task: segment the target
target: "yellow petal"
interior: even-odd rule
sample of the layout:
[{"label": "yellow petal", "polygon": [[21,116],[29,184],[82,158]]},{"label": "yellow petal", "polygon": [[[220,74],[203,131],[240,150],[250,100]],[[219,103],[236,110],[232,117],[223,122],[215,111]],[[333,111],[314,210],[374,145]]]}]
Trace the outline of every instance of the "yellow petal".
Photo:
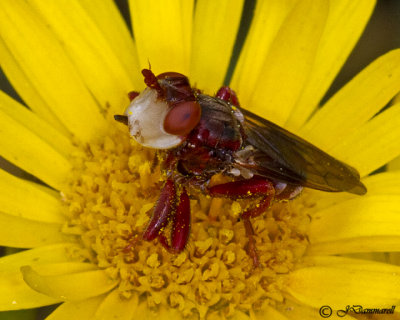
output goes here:
[{"label": "yellow petal", "polygon": [[250,100],[246,107],[278,124],[282,124],[286,121],[300,94],[310,74],[317,50],[322,32],[324,28],[328,11],[328,2],[324,0],[303,0],[298,3],[287,17],[273,42],[263,65],[257,82]]},{"label": "yellow petal", "polygon": [[354,132],[345,137],[336,145],[330,151],[332,155],[340,155],[340,159],[357,168],[361,176],[366,175],[386,164],[400,154],[400,103],[391,107],[360,127]]},{"label": "yellow petal", "polygon": [[43,306],[50,305],[60,302],[61,300],[41,294],[31,289],[23,280],[20,270],[10,270],[8,271],[0,271],[0,311],[9,310],[16,310],[30,308],[35,308]]},{"label": "yellow petal", "polygon": [[398,103],[400,103],[400,94],[399,92],[393,100],[393,104]]},{"label": "yellow petal", "polygon": [[176,309],[172,308],[170,308],[160,307],[158,311],[156,312],[152,311],[151,308],[150,310],[146,301],[141,301],[138,305],[136,309],[132,318],[132,319],[151,320],[155,319],[156,318],[160,320],[168,320],[170,319],[179,320],[183,319],[182,314],[181,312]]},{"label": "yellow petal", "polygon": [[358,237],[391,236],[400,236],[400,218],[398,206],[400,202],[400,195],[396,195],[373,195],[366,197],[358,197],[338,204],[320,211],[314,215],[313,214],[308,235],[311,243],[349,239]]},{"label": "yellow petal", "polygon": [[29,266],[26,266],[21,268],[25,282],[33,289],[39,292],[57,299],[73,301],[77,301],[100,295],[110,290],[117,285],[117,281],[110,278],[104,270],[97,270],[69,273],[71,274],[51,275],[41,275]]},{"label": "yellow petal", "polygon": [[0,258],[0,310],[12,310],[30,308],[34,308],[46,305],[50,305],[61,301],[38,293],[30,288],[24,281],[19,268],[24,265],[31,264],[39,265],[44,263],[55,262],[63,262],[70,261],[71,257],[67,252],[72,252],[78,249],[76,245],[69,243],[63,243],[61,244],[51,245],[24,251]]},{"label": "yellow petal", "polygon": [[32,81],[21,67],[16,58],[6,45],[2,38],[0,36],[0,56],[1,66],[3,70],[14,89],[18,92],[20,96],[29,107],[44,120],[62,134],[68,137],[70,134],[66,128],[47,104],[43,97],[41,95],[38,90],[39,89]]},{"label": "yellow petal", "polygon": [[101,302],[104,298],[103,296],[99,296],[80,301],[66,302],[62,304],[45,319],[48,320],[63,320],[82,319],[80,320],[89,319],[93,319],[94,314],[98,307]]},{"label": "yellow petal", "polygon": [[0,205],[3,212],[27,219],[52,223],[61,223],[65,221],[65,218],[62,214],[62,208],[60,198],[56,193],[52,195],[48,192],[44,192],[41,188],[36,188],[34,183],[18,178],[0,169]]},{"label": "yellow petal", "polygon": [[[275,320],[286,320],[290,319],[274,308],[268,306],[261,312],[255,312],[254,316],[250,316],[252,317],[249,319],[260,320],[264,319]],[[303,313],[301,319],[307,320],[303,317]]]},{"label": "yellow petal", "polygon": [[325,29],[323,33],[310,77],[300,97],[290,115],[285,127],[296,130],[301,127],[315,109],[354,47],[357,42],[369,19],[375,5],[375,0],[337,0],[330,1],[329,14]]},{"label": "yellow petal", "polygon": [[89,0],[83,0],[78,2],[87,12],[91,17],[105,39],[130,77],[134,84],[131,90],[138,90],[143,86],[143,82],[141,76],[137,74],[139,70],[138,58],[134,42],[125,22],[116,6],[114,1],[110,0],[95,1]]},{"label": "yellow petal", "polygon": [[[138,319],[149,320],[153,319],[150,309],[148,307],[147,303],[144,301],[140,303],[139,304],[136,309],[136,311],[132,318],[133,319]],[[159,316],[158,317],[159,319]]]},{"label": "yellow petal", "polygon": [[[237,310],[232,317],[232,320],[250,320],[250,317],[245,313],[241,311]],[[269,317],[268,319],[270,319]]]},{"label": "yellow petal", "polygon": [[[363,199],[367,197],[379,195],[396,195],[400,194],[400,172],[384,172],[363,178],[362,181],[367,189],[367,194],[362,197]],[[303,193],[310,197],[312,202],[315,203],[308,211],[311,216],[316,212],[348,200],[359,198],[359,196],[344,192],[340,193],[329,193],[313,190],[308,190]]]},{"label": "yellow petal", "polygon": [[398,266],[394,266],[390,264],[382,263],[374,261],[357,259],[345,257],[335,256],[315,256],[313,257],[307,257],[304,261],[304,263],[314,266],[319,266],[341,268],[350,268],[355,271],[359,270],[362,271],[369,271],[385,273],[396,273],[400,270]]},{"label": "yellow petal", "polygon": [[187,34],[191,27],[191,21],[193,4],[193,0],[174,0],[170,1],[140,0],[130,0],[129,3],[134,36],[138,52],[139,64],[140,68],[148,68],[150,63],[152,68],[156,74],[168,71],[174,71],[188,74],[189,66],[189,53],[190,43],[188,43],[189,38]]},{"label": "yellow petal", "polygon": [[396,158],[390,162],[388,164],[388,171],[391,171],[400,170],[400,157],[398,157]]},{"label": "yellow petal", "polygon": [[24,251],[23,251],[0,258],[0,272],[11,271],[20,271],[20,267],[26,265],[36,265],[48,263],[54,263],[71,261],[73,259],[72,254],[73,252],[78,251],[80,247],[78,245],[71,243],[59,243],[61,244],[56,244],[44,246]]},{"label": "yellow petal", "polygon": [[188,76],[190,76],[190,63],[192,48],[193,37],[192,33],[193,29],[193,20],[194,5],[195,1],[189,0],[185,0],[181,2],[182,9],[181,10],[182,14],[181,19],[182,17],[183,35],[183,49],[184,51],[183,56],[188,58],[187,66],[188,68]]},{"label": "yellow petal", "polygon": [[73,146],[69,136],[62,134],[51,125],[10,97],[1,91],[0,92],[0,118],[5,114],[28,129],[64,156],[68,156],[74,152],[76,148]]},{"label": "yellow petal", "polygon": [[200,89],[209,94],[215,93],[223,83],[230,60],[240,21],[244,0],[238,0],[231,1],[225,0],[217,1],[207,0],[198,0],[196,4],[192,37],[193,41],[190,70],[190,75],[194,84]]},{"label": "yellow petal", "polygon": [[387,252],[362,252],[360,253],[355,253],[341,254],[340,256],[345,258],[356,259],[367,260],[376,262],[389,263],[389,257]]},{"label": "yellow petal", "polygon": [[133,294],[133,296],[129,299],[125,298],[121,298],[119,290],[113,290],[102,302],[98,308],[94,317],[98,320],[104,319],[105,320],[113,319],[118,320],[129,320],[133,319],[133,316],[138,305],[139,298],[137,294]]},{"label": "yellow petal", "polygon": [[266,58],[272,42],[275,37],[288,13],[292,10],[296,0],[287,0],[283,1],[257,1],[253,19],[238,61],[234,71],[233,77],[230,85],[238,94],[241,105],[246,108],[250,108],[249,103],[250,98],[255,86],[259,79],[262,67]]},{"label": "yellow petal", "polygon": [[342,258],[341,263],[334,263],[333,256],[329,264],[320,266],[303,268],[290,273],[286,278],[286,290],[296,299],[304,304],[318,308],[324,305],[328,305],[333,309],[343,309],[350,304],[360,304],[367,308],[390,308],[394,305],[398,304],[400,297],[400,268],[390,265],[360,260],[354,262],[350,259],[347,261]]},{"label": "yellow petal", "polygon": [[348,238],[340,240],[333,241],[319,242],[310,244],[307,249],[307,255],[312,256],[324,254],[325,255],[356,253],[381,252],[394,252],[400,250],[400,236],[391,236],[379,235],[377,236],[369,236],[352,238]]},{"label": "yellow petal", "polygon": [[400,265],[400,252],[389,252],[391,253],[387,253],[388,262],[392,264],[399,265]]},{"label": "yellow petal", "polygon": [[0,225],[5,226],[0,234],[0,245],[4,246],[24,248],[29,248],[52,244],[65,242],[71,240],[71,238],[61,233],[61,224],[49,223],[35,221],[13,216],[0,212]]},{"label": "yellow petal", "polygon": [[325,150],[329,150],[339,141],[355,130],[375,115],[380,109],[384,107],[399,90],[400,76],[400,50],[394,50],[377,59],[361,72],[326,103],[323,108],[319,109],[306,125],[301,130],[301,135]]},{"label": "yellow petal", "polygon": [[[14,74],[5,74],[10,78],[24,73],[46,104],[71,133],[85,141],[97,136],[105,128],[105,122],[99,111],[99,107],[80,76],[75,66],[66,54],[65,50],[53,32],[37,13],[25,2],[17,0],[12,2],[6,1],[0,1],[0,34],[7,48],[13,56],[18,66],[22,70]],[[19,91],[20,96],[24,99],[24,91]],[[25,79],[14,79],[10,82],[22,81]],[[89,125],[87,119],[91,120]]]},{"label": "yellow petal", "polygon": [[[316,239],[308,248],[308,255],[323,254],[338,254],[342,253],[399,251],[400,237],[396,234],[385,233],[378,224],[371,227],[368,220],[369,215],[365,216],[363,214],[364,206],[368,207],[371,202],[376,210],[375,214],[369,213],[377,218],[386,219],[387,210],[386,205],[388,202],[384,199],[392,199],[389,197],[396,197],[390,201],[396,202],[396,198],[400,193],[400,172],[385,172],[367,177],[363,181],[368,190],[367,194],[361,197],[345,193],[337,194],[333,194],[318,192],[313,196],[317,199],[316,205],[309,213],[312,217],[312,224],[319,224],[319,220],[325,218],[335,220],[337,214],[338,223],[333,226],[331,230],[335,230],[335,232],[328,231],[328,241],[324,241]],[[361,234],[348,234],[342,238],[345,231],[350,233],[356,229],[363,230]],[[325,231],[322,230],[313,232],[317,237],[321,237]],[[386,223],[391,224],[392,217],[389,211]],[[353,218],[350,217],[355,214],[356,225],[351,225]],[[397,212],[393,212],[394,217],[398,216]],[[397,210],[395,203],[393,210]],[[323,223],[330,223],[327,220]],[[326,217],[325,212],[329,212]],[[356,219],[360,216],[361,220]]]},{"label": "yellow petal", "polygon": [[3,113],[0,118],[0,155],[12,163],[18,166],[24,170],[34,175],[41,180],[56,189],[60,190],[71,168],[70,162],[63,156],[55,150],[48,144],[17,121]]},{"label": "yellow petal", "polygon": [[[126,37],[120,40],[120,45],[122,40],[126,41],[126,45],[122,49],[118,42],[114,45],[112,35],[105,36],[102,31],[105,27],[100,27],[79,1],[71,1],[65,0],[46,2],[35,0],[29,0],[28,2],[32,11],[38,12],[42,18],[62,44],[65,53],[73,63],[84,83],[103,111],[110,108],[117,111],[123,111],[129,103],[126,92],[133,91],[135,84],[132,79],[136,80],[136,88],[142,82],[138,74],[138,65],[135,59],[130,59],[128,68],[120,59],[121,53],[116,53],[118,49],[127,51],[131,49],[131,58],[135,57],[133,44],[122,21],[120,21],[121,35],[125,33]],[[112,23],[113,11],[115,17],[119,17],[115,7],[109,5],[110,16],[102,15],[103,21],[109,20],[108,24]],[[99,11],[105,5],[99,4]],[[77,111],[76,117],[82,116]],[[118,20],[114,28],[118,25]]]},{"label": "yellow petal", "polygon": [[[324,315],[328,315],[330,312],[330,310],[326,308],[321,308],[322,306],[318,308],[313,308],[304,304],[293,301],[289,299],[286,299],[283,306],[279,306],[279,311],[289,319],[298,320],[298,319],[305,320],[320,320],[324,318],[320,314]],[[328,317],[330,320],[335,319],[335,320],[342,319],[342,317],[337,316],[336,312],[332,309],[332,314]],[[356,319],[347,314],[345,319]]]},{"label": "yellow petal", "polygon": [[91,271],[95,271],[99,268],[95,264],[77,261],[68,261],[64,262],[36,264],[27,266],[28,265],[21,266],[22,273],[24,274],[23,270],[28,269],[35,273],[39,277],[60,276],[64,275],[68,275]]},{"label": "yellow petal", "polygon": [[400,177],[400,172],[382,172],[384,173],[375,174],[367,177],[363,180],[368,190],[367,195],[377,195],[381,194],[392,195],[396,195],[400,194],[400,183],[399,185]]}]

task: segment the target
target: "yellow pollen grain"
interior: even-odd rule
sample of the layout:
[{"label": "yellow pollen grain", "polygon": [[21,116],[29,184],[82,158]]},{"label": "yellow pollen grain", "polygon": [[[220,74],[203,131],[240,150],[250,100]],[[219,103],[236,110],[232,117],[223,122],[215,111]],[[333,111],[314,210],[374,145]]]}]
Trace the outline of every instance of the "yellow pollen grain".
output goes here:
[{"label": "yellow pollen grain", "polygon": [[231,215],[234,217],[239,217],[241,212],[242,212],[242,208],[240,204],[237,202],[233,202],[231,206]]},{"label": "yellow pollen grain", "polygon": [[[307,245],[305,234],[308,220],[291,206],[279,203],[275,204],[263,215],[252,220],[255,240],[261,267],[255,269],[247,251],[248,240],[240,214],[246,206],[254,206],[258,204],[246,200],[213,199],[191,189],[191,232],[188,244],[184,251],[178,254],[167,252],[157,240],[149,242],[143,240],[142,236],[161,188],[163,175],[158,167],[153,169],[154,151],[143,148],[130,139],[127,128],[121,124],[112,123],[108,134],[101,142],[82,147],[82,155],[74,160],[75,165],[68,190],[63,190],[63,200],[69,220],[62,231],[80,236],[85,257],[106,271],[110,277],[121,280],[118,287],[121,299],[128,299],[135,294],[151,308],[156,310],[161,307],[176,308],[184,317],[207,318],[227,318],[239,310],[248,314],[283,301],[281,276],[292,270],[303,254]],[[164,230],[166,238],[170,238],[171,226]],[[220,176],[212,180],[214,184],[226,179]]]},{"label": "yellow pollen grain", "polygon": [[158,259],[158,254],[154,253],[150,255],[146,262],[147,262],[147,265],[153,268],[159,267],[160,263]]}]

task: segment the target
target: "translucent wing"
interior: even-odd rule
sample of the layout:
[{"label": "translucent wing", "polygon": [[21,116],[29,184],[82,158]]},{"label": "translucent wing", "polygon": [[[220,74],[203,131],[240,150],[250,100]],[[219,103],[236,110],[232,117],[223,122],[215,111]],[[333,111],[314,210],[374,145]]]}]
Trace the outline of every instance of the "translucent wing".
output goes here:
[{"label": "translucent wing", "polygon": [[366,188],[360,181],[360,176],[356,169],[336,159],[299,137],[265,119],[258,116],[247,110],[240,108],[245,118],[243,123],[246,136],[247,136],[246,144],[253,146],[255,149],[252,153],[251,160],[246,163],[241,163],[242,166],[248,167],[262,175],[270,178],[296,184],[315,189],[334,192],[343,191],[361,195],[366,193]]}]

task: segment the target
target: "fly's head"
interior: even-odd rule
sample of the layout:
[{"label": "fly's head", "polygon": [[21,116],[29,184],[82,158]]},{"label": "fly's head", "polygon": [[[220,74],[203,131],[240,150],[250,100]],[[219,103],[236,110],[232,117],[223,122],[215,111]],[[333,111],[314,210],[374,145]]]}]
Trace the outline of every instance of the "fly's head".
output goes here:
[{"label": "fly's head", "polygon": [[144,77],[144,81],[147,86],[141,93],[131,93],[130,95],[133,99],[123,115],[116,115],[115,119],[128,125],[132,137],[140,144],[146,147],[158,149],[170,149],[176,147],[182,143],[190,132],[196,127],[200,120],[201,114],[201,107],[197,101],[189,82],[188,78],[182,74],[174,72],[167,72],[155,76],[150,69],[143,69],[142,73]]}]

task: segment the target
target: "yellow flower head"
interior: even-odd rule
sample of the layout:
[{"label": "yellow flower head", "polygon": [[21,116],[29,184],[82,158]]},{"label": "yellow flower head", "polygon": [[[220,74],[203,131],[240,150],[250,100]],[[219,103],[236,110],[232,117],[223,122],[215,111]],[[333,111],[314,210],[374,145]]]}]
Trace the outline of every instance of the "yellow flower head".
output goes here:
[{"label": "yellow flower head", "polygon": [[229,84],[237,93],[243,107],[292,131],[357,169],[369,191],[362,197],[346,193],[337,194],[308,190],[293,201],[276,203],[264,214],[252,220],[261,267],[255,268],[247,253],[249,239],[239,217],[247,202],[207,197],[199,191],[191,193],[192,226],[188,246],[180,254],[170,254],[157,241],[145,242],[141,236],[162,185],[163,177],[153,151],[140,146],[131,139],[126,127],[114,121],[113,114],[122,114],[129,103],[127,92],[143,90],[144,85],[140,70],[150,66],[155,73],[174,71],[187,75],[193,86],[212,96],[224,82],[239,27],[244,1],[178,1],[129,1],[133,39],[112,1],[69,1],[14,0],[0,2],[0,61],[5,74],[27,107],[0,92],[0,155],[38,179],[24,180],[0,169],[0,245],[29,249],[0,259],[0,310],[19,310],[61,303],[47,319],[149,319],[153,317],[187,319],[288,319],[317,318],[354,304],[389,310],[400,303],[400,268],[390,261],[378,262],[371,253],[400,251],[400,234],[398,208],[400,202],[399,171],[370,174],[400,155],[400,105],[397,100],[391,107],[381,111],[400,90],[400,50],[389,52],[372,63],[320,107],[321,100],[361,35],[375,4],[374,0],[312,0],[260,1],[256,3],[249,30]]}]

